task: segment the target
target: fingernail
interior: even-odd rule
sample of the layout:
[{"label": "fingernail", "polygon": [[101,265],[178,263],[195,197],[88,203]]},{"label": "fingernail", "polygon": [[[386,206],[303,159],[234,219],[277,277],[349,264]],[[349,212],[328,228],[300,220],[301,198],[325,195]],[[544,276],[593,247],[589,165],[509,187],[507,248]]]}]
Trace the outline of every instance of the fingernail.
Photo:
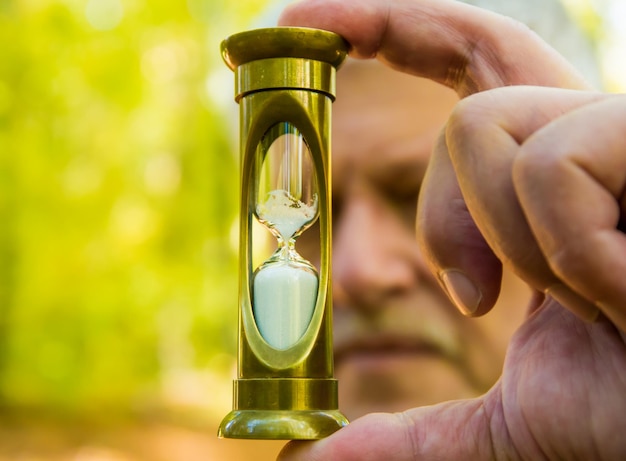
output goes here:
[{"label": "fingernail", "polygon": [[473,282],[462,271],[455,269],[450,269],[440,272],[440,278],[450,298],[461,313],[467,316],[473,315],[477,310],[482,299],[482,294]]},{"label": "fingernail", "polygon": [[545,293],[550,296],[577,315],[578,317],[587,322],[594,322],[598,317],[600,311],[594,304],[586,300],[562,284],[555,284],[546,289]]}]

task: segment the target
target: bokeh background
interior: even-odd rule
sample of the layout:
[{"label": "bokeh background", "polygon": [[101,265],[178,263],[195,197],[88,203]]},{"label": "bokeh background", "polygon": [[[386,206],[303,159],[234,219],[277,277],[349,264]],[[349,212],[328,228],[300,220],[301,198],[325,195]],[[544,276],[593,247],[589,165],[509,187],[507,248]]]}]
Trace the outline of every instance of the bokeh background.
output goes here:
[{"label": "bokeh background", "polygon": [[[151,461],[274,459],[282,442],[217,441],[216,426],[230,408],[236,349],[238,169],[236,105],[233,100],[233,76],[220,59],[219,42],[228,35],[252,27],[267,12],[268,0],[149,0],[0,0],[0,460]],[[597,45],[608,91],[626,91],[625,1],[619,0],[566,0],[569,10]]]}]

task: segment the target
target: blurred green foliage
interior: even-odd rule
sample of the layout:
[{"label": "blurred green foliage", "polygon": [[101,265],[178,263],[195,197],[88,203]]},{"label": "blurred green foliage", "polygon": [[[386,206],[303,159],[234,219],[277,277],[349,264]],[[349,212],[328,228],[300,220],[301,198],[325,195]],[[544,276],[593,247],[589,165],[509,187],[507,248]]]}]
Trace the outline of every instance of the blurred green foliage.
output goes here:
[{"label": "blurred green foliage", "polygon": [[161,397],[164,379],[174,371],[217,369],[229,376],[232,363],[223,351],[235,351],[236,293],[236,249],[230,238],[237,213],[238,195],[235,104],[232,98],[232,76],[219,57],[219,40],[242,29],[265,7],[262,0],[213,1],[111,0],[1,0],[0,5],[0,404],[6,408],[32,408],[67,414],[131,409]]}]

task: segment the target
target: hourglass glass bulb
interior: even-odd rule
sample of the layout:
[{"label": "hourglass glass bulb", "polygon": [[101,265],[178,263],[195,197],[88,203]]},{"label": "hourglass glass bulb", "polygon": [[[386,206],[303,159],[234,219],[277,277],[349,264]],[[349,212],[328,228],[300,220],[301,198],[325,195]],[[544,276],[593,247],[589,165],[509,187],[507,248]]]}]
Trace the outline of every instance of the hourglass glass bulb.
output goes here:
[{"label": "hourglass glass bulb", "polygon": [[267,135],[268,150],[262,165],[259,181],[259,188],[255,212],[260,222],[266,225],[280,240],[287,241],[295,237],[316,219],[318,211],[317,196],[315,189],[316,183],[312,169],[310,155],[305,142],[298,130],[290,124],[282,123],[273,127]]},{"label": "hourglass glass bulb", "polygon": [[277,238],[279,247],[275,254],[255,272],[254,281],[253,309],[257,326],[264,339],[272,346],[280,350],[287,349],[301,338],[310,322],[317,298],[318,280],[317,273],[311,264],[298,255],[295,249],[295,240],[318,216],[318,200],[314,188],[316,183],[311,163],[310,153],[300,133],[290,124],[282,123],[269,130],[266,144],[269,144],[260,172],[255,213],[260,222],[267,226]]}]

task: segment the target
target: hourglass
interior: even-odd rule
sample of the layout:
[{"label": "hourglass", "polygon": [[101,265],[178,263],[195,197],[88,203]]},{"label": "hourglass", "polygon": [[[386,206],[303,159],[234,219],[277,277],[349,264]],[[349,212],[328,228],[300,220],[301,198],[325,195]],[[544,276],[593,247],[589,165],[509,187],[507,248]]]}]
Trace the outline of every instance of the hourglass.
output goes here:
[{"label": "hourglass", "polygon": [[[241,181],[238,374],[234,384],[233,410],[223,420],[218,433],[220,437],[268,439],[317,439],[327,436],[349,422],[338,410],[337,383],[333,376],[330,266],[331,238],[330,137],[330,109],[335,96],[335,72],[347,55],[348,45],[339,35],[317,29],[279,27],[243,32],[227,38],[222,44],[222,54],[227,65],[235,71],[236,99],[240,107]],[[269,231],[277,246],[272,255],[255,267],[253,255],[256,246],[263,244],[251,230],[256,221]],[[317,267],[297,252],[298,237],[305,232],[319,232],[319,254],[314,259]]]}]

